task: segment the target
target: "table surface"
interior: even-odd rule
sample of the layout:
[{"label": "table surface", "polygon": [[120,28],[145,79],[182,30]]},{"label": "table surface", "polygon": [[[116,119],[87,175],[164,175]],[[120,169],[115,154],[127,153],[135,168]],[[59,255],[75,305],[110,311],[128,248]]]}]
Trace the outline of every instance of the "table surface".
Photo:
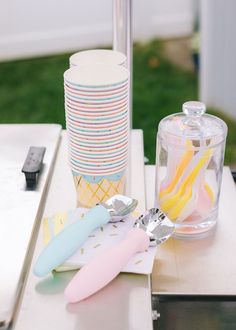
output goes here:
[{"label": "table surface", "polygon": [[[134,329],[147,330],[152,329],[152,318],[150,277],[146,275],[128,274],[121,274],[102,290],[91,297],[77,304],[67,304],[63,295],[64,288],[73,275],[73,272],[61,273],[50,275],[43,279],[38,279],[32,272],[32,266],[43,247],[42,236],[42,227],[41,229],[38,238],[34,255],[17,320],[13,327],[16,330],[26,330],[30,329],[39,330],[66,329],[70,330],[78,329],[82,330],[99,329],[119,330]],[[67,157],[66,134],[63,132],[52,178],[46,201],[45,210],[44,215],[51,215],[59,211],[66,211],[75,207],[75,191],[71,173],[67,161]],[[130,184],[132,196],[140,201],[138,207],[138,211],[142,212],[145,208],[145,187],[143,151],[143,136],[141,130],[133,130],[131,136],[132,155],[131,156],[131,167],[135,169],[132,171]]]},{"label": "table surface", "polygon": [[[17,330],[37,329],[105,329],[152,329],[150,277],[145,275],[123,274],[119,276],[105,288],[90,298],[78,304],[66,304],[63,295],[63,290],[73,275],[73,272],[49,276],[42,280],[35,277],[30,267],[29,275],[17,320],[13,328]],[[234,202],[236,198],[235,186],[231,176],[229,168],[224,167],[219,217],[217,228],[213,236],[201,240],[189,241],[171,239],[158,248],[152,278],[152,292],[161,295],[176,295],[180,294],[189,295],[236,295],[236,280],[234,275],[236,271],[236,265],[232,251],[236,248],[236,241],[234,237]],[[73,182],[66,160],[67,154],[65,132],[63,134],[47,198],[44,215],[50,215],[59,210],[64,211],[75,207],[75,195]],[[136,170],[131,172],[131,192],[134,197],[140,200],[139,211],[143,211],[145,207],[152,208],[154,200],[155,166],[146,166],[144,179],[143,156],[143,144],[142,131],[135,129],[132,133],[132,163]],[[41,232],[38,239],[32,265],[43,246]],[[144,184],[146,178],[146,199]]]},{"label": "table surface", "polygon": [[[5,327],[14,317],[16,308],[28,268],[28,261],[32,256],[31,252],[35,242],[34,238],[38,230],[40,221],[42,214],[40,206],[43,201],[48,182],[50,177],[53,166],[53,161],[57,150],[57,146],[61,132],[61,126],[54,124],[0,124],[0,213],[1,215],[0,228],[0,328]],[[37,188],[33,189],[27,187],[25,176],[21,171],[27,155],[30,146],[44,146],[46,150],[43,162],[43,166],[37,179]]]},{"label": "table surface", "polygon": [[[212,296],[219,295],[225,295],[229,296],[236,295],[236,265],[234,253],[236,250],[235,227],[235,214],[236,192],[235,185],[229,168],[224,166],[221,192],[219,204],[219,214],[216,229],[213,235],[206,238],[195,240],[182,240],[171,238],[162,245],[158,247],[152,275],[152,292],[159,295],[208,295]],[[146,166],[145,169],[147,191],[146,189],[147,207],[149,208],[154,205],[154,194],[155,166]]]}]

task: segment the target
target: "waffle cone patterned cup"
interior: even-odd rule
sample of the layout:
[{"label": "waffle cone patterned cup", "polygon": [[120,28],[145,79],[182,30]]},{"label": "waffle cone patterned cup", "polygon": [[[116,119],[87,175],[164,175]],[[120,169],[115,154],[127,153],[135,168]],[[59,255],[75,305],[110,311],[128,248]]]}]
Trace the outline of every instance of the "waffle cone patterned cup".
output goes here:
[{"label": "waffle cone patterned cup", "polygon": [[86,207],[91,207],[100,202],[104,202],[115,194],[124,194],[126,187],[126,180],[128,160],[129,132],[129,71],[122,66],[116,65],[90,64],[81,66],[74,66],[67,70],[64,74],[65,106],[68,143],[68,148],[69,162],[72,172],[76,189],[77,197],[77,206]]},{"label": "waffle cone patterned cup", "polygon": [[89,178],[83,175],[74,175],[73,177],[76,188],[77,194],[77,204],[83,207],[92,207],[100,202],[104,202],[113,196],[117,194],[123,194],[125,189],[126,178],[125,171],[119,175],[115,178],[114,176],[103,176],[100,178],[95,176]]}]

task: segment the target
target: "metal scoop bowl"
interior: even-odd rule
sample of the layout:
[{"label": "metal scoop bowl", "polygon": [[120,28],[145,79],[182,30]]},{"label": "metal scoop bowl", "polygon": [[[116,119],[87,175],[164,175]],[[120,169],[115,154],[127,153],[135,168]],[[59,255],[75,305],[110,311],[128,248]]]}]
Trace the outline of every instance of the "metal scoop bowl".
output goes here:
[{"label": "metal scoop bowl", "polygon": [[76,210],[69,216],[76,218],[71,220],[72,224],[63,229],[58,235],[54,237],[44,249],[39,256],[34,267],[34,275],[41,277],[46,275],[62,264],[86,241],[88,237],[95,229],[106,225],[109,221],[116,222],[126,218],[136,207],[138,203],[136,199],[121,195],[115,195],[104,203],[98,204],[87,212],[83,218],[78,218]]},{"label": "metal scoop bowl", "polygon": [[138,204],[137,200],[126,196],[117,194],[118,195],[115,195],[109,199],[104,203],[100,203],[97,205],[101,205],[105,207],[109,213],[111,218],[110,218],[109,222],[118,222],[125,219],[128,216],[134,211]]},{"label": "metal scoop bowl", "polygon": [[69,302],[74,303],[82,300],[93,294],[105,286],[110,282],[121,272],[132,256],[138,252],[143,252],[151,245],[158,245],[164,242],[173,234],[175,226],[167,217],[163,212],[156,208],[152,208],[140,216],[136,221],[133,228],[127,233],[126,238],[116,245],[99,256],[94,258],[79,271],[77,273],[65,289],[65,296]]},{"label": "metal scoop bowl", "polygon": [[134,227],[141,229],[145,231],[149,238],[149,245],[151,246],[155,246],[160,244],[164,242],[173,234],[175,226],[173,222],[168,219],[167,217],[160,209],[156,208],[151,208],[153,209],[148,210],[137,219],[134,225]]}]

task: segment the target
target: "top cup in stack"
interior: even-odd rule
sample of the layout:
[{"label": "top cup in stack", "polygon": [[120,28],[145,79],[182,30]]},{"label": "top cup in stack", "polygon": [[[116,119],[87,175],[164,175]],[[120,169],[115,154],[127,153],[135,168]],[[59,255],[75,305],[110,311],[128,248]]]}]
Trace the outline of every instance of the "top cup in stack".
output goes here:
[{"label": "top cup in stack", "polygon": [[129,115],[128,113],[129,107],[129,90],[128,86],[129,82],[129,71],[122,66],[114,65],[90,64],[89,65],[75,66],[67,70],[64,74],[65,104],[69,151],[69,161],[72,169],[75,175],[104,176],[116,174],[126,169],[128,158]]},{"label": "top cup in stack", "polygon": [[69,61],[69,63],[70,67],[77,66],[93,64],[117,65],[126,66],[126,56],[122,53],[117,51],[105,49],[90,49],[92,50],[81,51],[74,54],[70,56]]}]

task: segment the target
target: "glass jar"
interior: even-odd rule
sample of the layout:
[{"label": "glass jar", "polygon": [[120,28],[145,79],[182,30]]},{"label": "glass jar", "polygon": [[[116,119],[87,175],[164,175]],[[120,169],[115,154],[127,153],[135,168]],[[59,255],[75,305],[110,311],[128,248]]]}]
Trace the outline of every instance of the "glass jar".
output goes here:
[{"label": "glass jar", "polygon": [[163,119],[159,124],[157,136],[156,171],[155,206],[160,208],[175,223],[176,227],[174,236],[180,238],[199,238],[207,236],[211,233],[216,224],[223,167],[227,127],[224,121],[214,116],[205,113],[206,108],[204,103],[194,101],[183,103],[183,113],[179,113],[171,115]]}]

